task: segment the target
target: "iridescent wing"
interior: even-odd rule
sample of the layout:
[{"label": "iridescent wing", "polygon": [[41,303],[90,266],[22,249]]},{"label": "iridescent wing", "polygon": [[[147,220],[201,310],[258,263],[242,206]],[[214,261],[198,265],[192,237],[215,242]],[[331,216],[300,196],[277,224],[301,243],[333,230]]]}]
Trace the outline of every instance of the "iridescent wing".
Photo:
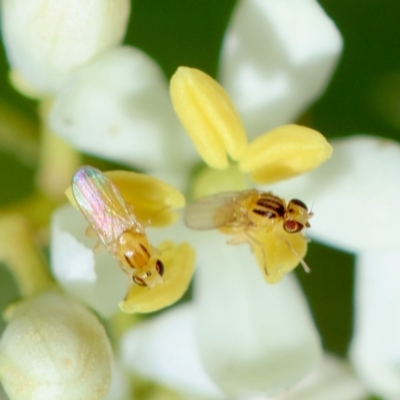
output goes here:
[{"label": "iridescent wing", "polygon": [[225,192],[214,195],[201,198],[186,207],[184,215],[185,224],[190,228],[198,230],[204,230],[216,228],[221,228],[227,226],[240,226],[243,222],[243,220],[247,218],[241,206],[241,200],[247,196],[252,191],[245,191],[243,192]]},{"label": "iridescent wing", "polygon": [[141,232],[144,232],[140,223],[130,211],[128,206],[112,182],[96,168],[88,166],[84,166],[75,173],[72,180],[72,192],[77,203],[82,213],[98,236],[103,245],[108,248],[123,232],[133,228]]}]

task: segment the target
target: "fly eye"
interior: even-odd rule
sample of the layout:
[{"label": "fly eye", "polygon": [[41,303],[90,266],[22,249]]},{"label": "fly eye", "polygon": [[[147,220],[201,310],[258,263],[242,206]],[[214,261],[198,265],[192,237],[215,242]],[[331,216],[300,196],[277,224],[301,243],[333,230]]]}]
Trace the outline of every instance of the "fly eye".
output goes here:
[{"label": "fly eye", "polygon": [[289,203],[294,204],[300,207],[306,209],[304,210],[308,211],[308,209],[305,203],[300,200],[296,199],[291,199]]},{"label": "fly eye", "polygon": [[295,233],[300,232],[303,228],[304,227],[303,224],[293,220],[288,220],[286,221],[285,221],[283,226],[285,231],[289,233]]},{"label": "fly eye", "polygon": [[157,260],[155,267],[156,270],[160,276],[163,276],[164,272],[164,267],[163,263],[159,260]]},{"label": "fly eye", "polygon": [[139,277],[135,276],[133,276],[133,280],[137,285],[141,286],[146,287],[147,285],[143,279]]}]

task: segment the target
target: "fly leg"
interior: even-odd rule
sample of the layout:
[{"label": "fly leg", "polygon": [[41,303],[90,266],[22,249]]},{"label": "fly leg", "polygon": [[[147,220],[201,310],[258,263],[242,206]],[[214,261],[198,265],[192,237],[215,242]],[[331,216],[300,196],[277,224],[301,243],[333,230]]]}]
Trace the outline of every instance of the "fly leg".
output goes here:
[{"label": "fly leg", "polygon": [[[298,253],[296,251],[287,240],[287,239],[282,236],[280,236],[280,239],[283,240],[293,254],[297,257],[303,268],[306,273],[310,273],[312,271],[302,257],[300,257]],[[304,237],[304,241],[308,239]]]},{"label": "fly leg", "polygon": [[267,276],[269,275],[267,267],[267,259],[264,247],[261,242],[248,232],[246,232],[247,239],[249,243],[257,246],[261,250],[263,261],[263,269],[265,273]]},{"label": "fly leg", "polygon": [[[90,224],[86,229],[85,232],[86,236],[93,238],[97,237],[97,235],[95,231]],[[93,252],[96,253],[97,253],[103,250],[103,246],[99,239],[93,248]]]},{"label": "fly leg", "polygon": [[86,229],[85,232],[86,236],[91,237],[92,237],[92,238],[97,236],[96,232],[95,231],[90,224]]}]

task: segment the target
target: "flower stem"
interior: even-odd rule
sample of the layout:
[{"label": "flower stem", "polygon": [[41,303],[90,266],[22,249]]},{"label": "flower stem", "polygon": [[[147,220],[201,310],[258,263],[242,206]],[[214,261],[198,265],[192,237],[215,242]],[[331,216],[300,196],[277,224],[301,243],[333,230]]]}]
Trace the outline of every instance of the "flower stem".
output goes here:
[{"label": "flower stem", "polygon": [[42,122],[42,129],[41,144],[39,166],[37,174],[37,183],[40,189],[51,198],[56,199],[64,196],[64,192],[70,184],[72,176],[81,163],[81,155],[76,151],[67,143],[52,132],[49,128],[47,122],[47,118],[51,105],[51,100],[43,100],[40,106],[39,114]]},{"label": "flower stem", "polygon": [[34,295],[53,286],[53,281],[46,267],[44,260],[38,252],[34,244],[33,237],[27,222],[23,217],[17,214],[12,214],[0,217],[0,261],[4,262],[13,275],[18,285],[21,296],[26,297]]}]

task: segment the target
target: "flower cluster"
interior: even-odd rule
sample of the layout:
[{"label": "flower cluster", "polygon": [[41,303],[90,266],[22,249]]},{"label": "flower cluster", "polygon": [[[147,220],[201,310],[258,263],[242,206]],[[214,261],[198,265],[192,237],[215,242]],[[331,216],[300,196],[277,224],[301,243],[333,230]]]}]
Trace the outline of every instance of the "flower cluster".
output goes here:
[{"label": "flower cluster", "polygon": [[[52,214],[49,269],[37,251],[28,218],[6,210],[0,214],[0,258],[15,276],[22,299],[8,306],[5,313],[7,325],[0,340],[0,381],[9,399],[138,399],[145,395],[138,388],[143,378],[155,382],[161,398],[172,390],[178,398],[365,400],[370,392],[391,400],[400,397],[398,329],[398,237],[392,231],[400,217],[398,206],[400,166],[400,146],[393,142],[363,135],[328,142],[318,131],[292,123],[324,90],[340,55],[342,42],[338,29],[315,0],[241,0],[235,7],[221,48],[220,83],[196,68],[179,67],[168,85],[157,63],[138,48],[121,45],[129,17],[129,0],[94,0],[85,4],[78,0],[30,0],[24,4],[17,0],[1,1],[3,39],[11,68],[10,79],[16,90],[39,101],[42,132],[38,185],[44,197],[59,199],[65,190],[70,204],[61,206]],[[314,212],[308,236],[356,255],[355,327],[348,362],[325,351],[306,298],[292,271],[307,254],[307,239],[303,231]],[[260,228],[248,216],[253,210],[236,199],[251,193],[268,193],[283,208],[276,221]],[[81,151],[146,172],[114,171],[103,172],[91,167],[81,168]],[[284,229],[284,214],[292,212],[286,199],[303,209],[301,229]],[[195,205],[182,212],[186,202],[181,189]],[[198,230],[185,226],[183,212]],[[143,319],[139,314],[166,309]],[[157,281],[145,284],[151,272]],[[197,265],[192,289],[187,291]],[[303,202],[315,205],[310,212]],[[187,292],[184,302],[176,303]]]}]

